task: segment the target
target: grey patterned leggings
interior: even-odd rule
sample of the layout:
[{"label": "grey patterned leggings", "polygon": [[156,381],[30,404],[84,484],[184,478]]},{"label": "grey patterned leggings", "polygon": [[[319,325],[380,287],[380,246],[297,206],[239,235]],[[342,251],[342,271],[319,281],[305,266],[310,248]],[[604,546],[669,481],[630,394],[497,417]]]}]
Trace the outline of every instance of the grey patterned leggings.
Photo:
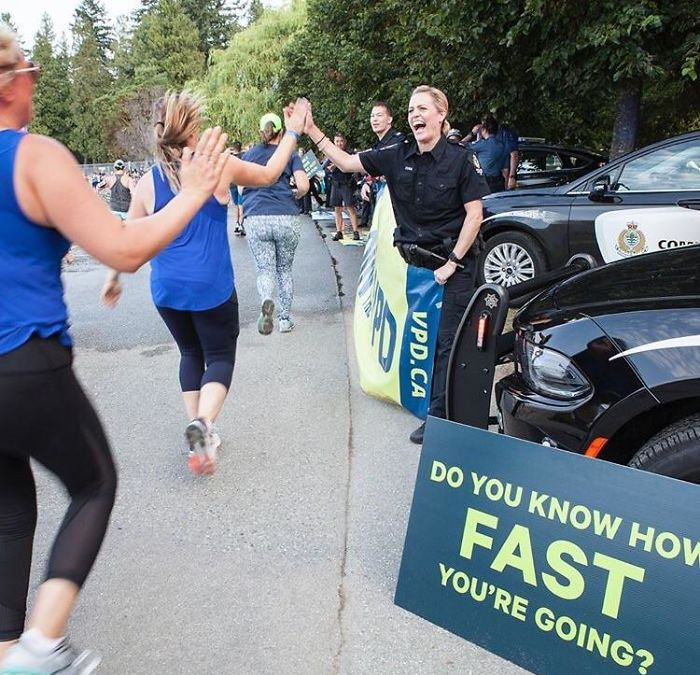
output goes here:
[{"label": "grey patterned leggings", "polygon": [[255,262],[257,273],[257,286],[261,301],[274,297],[275,281],[277,285],[278,313],[279,319],[289,319],[293,297],[293,289],[292,266],[301,231],[301,220],[299,216],[287,216],[254,216],[246,217],[247,239]]}]

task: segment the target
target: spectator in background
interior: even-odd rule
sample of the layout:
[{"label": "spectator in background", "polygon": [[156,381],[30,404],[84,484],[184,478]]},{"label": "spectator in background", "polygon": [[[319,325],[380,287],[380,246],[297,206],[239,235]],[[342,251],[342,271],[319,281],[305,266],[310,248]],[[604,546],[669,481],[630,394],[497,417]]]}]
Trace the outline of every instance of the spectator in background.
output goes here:
[{"label": "spectator in background", "polygon": [[[330,161],[325,168],[330,179],[330,195],[328,201],[328,206],[333,207],[335,215],[336,232],[331,240],[338,241],[344,239],[343,209],[347,210],[351,223],[354,240],[359,240],[358,220],[353,198],[353,193],[355,189],[355,174],[344,172]],[[347,147],[347,140],[344,134],[337,132],[334,137],[334,145],[344,151]]]},{"label": "spectator in background", "polygon": [[125,174],[125,164],[123,160],[117,159],[113,164],[114,174],[105,178],[99,188],[106,188],[110,190],[109,205],[114,214],[124,220],[130,207],[132,191],[135,185],[130,175]]},{"label": "spectator in background", "polygon": [[468,148],[476,155],[491,192],[499,192],[505,189],[504,176],[502,172],[504,157],[504,144],[495,137],[498,131],[497,122],[492,118],[485,118],[480,127],[481,138],[468,144]]},{"label": "spectator in background", "polygon": [[502,171],[506,189],[515,189],[517,180],[517,169],[519,160],[518,145],[518,136],[517,132],[506,125],[500,122],[492,115],[488,115],[483,119],[490,119],[496,124],[498,131],[496,137],[504,146],[503,162]]},{"label": "spectator in background", "polygon": [[[305,192],[300,191],[293,178],[292,177],[293,189],[300,214],[307,215],[311,213],[311,180],[309,179],[310,184],[309,189]],[[299,148],[297,153],[302,162],[305,153],[303,148]]]},{"label": "spectator in background", "polygon": [[[377,150],[405,141],[405,134],[393,128],[393,111],[385,101],[378,101],[373,104],[370,116],[370,125],[378,140],[370,149]],[[374,178],[370,176],[365,176],[361,189],[361,197],[364,203],[361,218],[361,225],[366,226],[371,225],[372,217],[378,194],[386,183],[384,177]]]},{"label": "spectator in background", "polygon": [[450,143],[459,144],[462,139],[462,134],[460,130],[455,128],[451,128],[448,132],[446,136],[446,140]]},{"label": "spectator in background", "polygon": [[482,131],[485,120],[489,120],[497,127],[496,138],[504,145],[504,151],[502,165],[502,171],[504,179],[505,189],[514,189],[517,185],[517,171],[519,160],[518,144],[519,142],[517,131],[504,124],[498,122],[495,116],[489,113],[482,118],[482,122],[474,127],[470,133],[463,139],[462,143],[468,143],[482,139]]}]

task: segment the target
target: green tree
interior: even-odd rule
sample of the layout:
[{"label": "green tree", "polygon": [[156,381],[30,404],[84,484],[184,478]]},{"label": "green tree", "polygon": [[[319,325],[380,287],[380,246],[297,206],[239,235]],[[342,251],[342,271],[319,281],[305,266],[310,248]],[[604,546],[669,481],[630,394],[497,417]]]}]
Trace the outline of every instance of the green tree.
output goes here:
[{"label": "green tree", "polygon": [[103,64],[107,64],[113,37],[106,10],[102,4],[96,0],[81,0],[80,5],[75,9],[74,17],[73,30],[79,34],[86,32],[90,32],[96,44],[98,53]]},{"label": "green tree", "polygon": [[232,35],[241,29],[238,18],[242,12],[242,0],[237,0],[233,2],[225,0],[183,0],[183,9],[196,25],[199,33],[199,48],[207,60],[212,50],[226,48]]},{"label": "green tree", "polygon": [[101,40],[106,34],[103,29],[103,9],[93,13],[94,0],[84,0],[76,11],[75,19],[71,28],[73,37],[74,51],[71,61],[71,82],[70,103],[71,117],[73,124],[70,147],[86,161],[103,161],[109,158],[109,149],[107,143],[107,132],[104,122],[106,112],[104,104],[110,100],[104,98],[112,90],[112,76],[109,68],[108,49]]},{"label": "green tree", "polygon": [[202,86],[208,102],[208,115],[212,121],[222,125],[232,138],[240,138],[246,140],[257,140],[257,127],[260,116],[271,110],[280,113],[284,102],[279,86],[279,80],[284,64],[283,55],[284,47],[293,35],[303,26],[305,17],[305,5],[296,1],[291,8],[277,11],[267,10],[260,19],[233,37],[227,50],[213,53],[210,67]]},{"label": "green tree", "polygon": [[57,139],[66,144],[70,144],[70,121],[71,117],[70,104],[69,60],[65,42],[58,53],[54,53],[54,46],[56,39],[52,20],[48,14],[43,13],[40,27],[35,36],[32,59],[42,66],[42,76],[37,85],[34,97],[34,112],[31,128],[32,132],[46,135]]},{"label": "green tree", "polygon": [[134,32],[132,44],[132,54],[135,82],[144,84],[180,88],[187,82],[201,77],[204,72],[204,55],[199,50],[199,35],[195,25],[185,12],[181,0],[161,0],[144,16]]},{"label": "green tree", "polygon": [[24,44],[22,36],[19,30],[12,17],[11,13],[7,12],[2,12],[0,15],[0,22],[5,24],[18,36],[20,45],[24,49]]},{"label": "green tree", "polygon": [[[207,60],[212,50],[226,48],[232,35],[241,29],[240,20],[243,16],[245,11],[245,0],[182,0],[182,7],[184,11],[196,26],[199,36],[199,48]],[[159,0],[142,0],[141,5],[133,14],[138,24],[143,18],[156,9],[159,4]]]},{"label": "green tree", "polygon": [[668,135],[697,119],[700,88],[696,84],[700,47],[699,15],[692,0],[662,3],[655,0],[602,0],[597,3],[571,3],[558,0],[500,0],[490,3],[453,0],[407,4],[398,0],[309,0],[307,25],[292,40],[285,55],[286,69],[280,85],[285,95],[297,91],[312,91],[316,115],[327,128],[344,128],[356,139],[371,141],[366,118],[371,99],[385,99],[404,111],[412,86],[426,82],[444,89],[450,100],[450,121],[464,129],[489,109],[515,124],[521,133],[598,147],[608,146],[613,135],[613,154],[632,147],[638,139]]},{"label": "green tree", "polygon": [[[603,0],[592,5],[584,3],[562,3],[555,0],[532,0],[523,6],[521,15],[510,31],[509,38],[515,48],[530,44],[539,48],[539,53],[533,57],[531,71],[540,88],[569,99],[603,93],[614,101],[614,125],[611,147],[611,157],[632,149],[636,145],[642,122],[644,93],[674,84],[683,91],[690,90],[697,78],[700,49],[700,20],[696,3],[684,0],[664,4],[655,0]],[[668,100],[671,109],[684,107]]]},{"label": "green tree", "polygon": [[251,25],[257,21],[261,18],[264,12],[264,8],[262,0],[251,0],[248,8],[246,17],[248,25]]}]

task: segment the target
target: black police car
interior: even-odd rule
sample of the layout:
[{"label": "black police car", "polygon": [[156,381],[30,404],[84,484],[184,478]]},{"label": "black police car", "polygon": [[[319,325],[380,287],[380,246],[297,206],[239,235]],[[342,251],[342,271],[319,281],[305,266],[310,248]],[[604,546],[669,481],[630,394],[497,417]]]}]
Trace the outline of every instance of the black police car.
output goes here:
[{"label": "black police car", "polygon": [[651,145],[618,158],[574,182],[556,187],[499,192],[484,198],[484,221],[482,229],[486,245],[480,257],[479,272],[482,281],[509,286],[527,280],[547,270],[558,268],[575,253],[589,253],[600,262],[610,262],[644,253],[700,242],[700,130]]},{"label": "black police car", "polygon": [[513,324],[515,333],[514,352],[515,372],[496,383],[499,429],[512,436],[700,483],[700,246],[691,246],[617,262],[581,273],[555,285],[534,298],[517,313]]},{"label": "black police car", "polygon": [[518,188],[528,188],[556,186],[576,180],[607,163],[608,159],[605,155],[582,149],[559,146],[545,143],[541,141],[521,141],[518,148],[519,160],[516,175],[517,184]]}]

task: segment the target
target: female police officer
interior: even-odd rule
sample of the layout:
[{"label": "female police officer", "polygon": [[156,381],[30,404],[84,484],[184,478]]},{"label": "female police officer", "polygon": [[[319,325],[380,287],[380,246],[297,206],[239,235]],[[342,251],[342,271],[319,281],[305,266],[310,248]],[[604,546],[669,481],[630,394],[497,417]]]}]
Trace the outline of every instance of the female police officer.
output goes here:
[{"label": "female police officer", "polygon": [[[444,135],[450,127],[447,122],[448,102],[444,93],[434,87],[420,86],[413,91],[408,107],[408,120],[415,140],[351,156],[335,146],[315,124],[311,114],[307,115],[306,132],[319,148],[343,171],[385,176],[389,187],[397,226],[394,236],[396,246],[409,264],[433,269],[436,281],[445,286],[433,372],[432,391],[429,414],[444,418],[448,359],[454,335],[475,287],[476,266],[473,245],[477,239],[482,218],[481,197],[490,192],[481,174],[472,163],[470,153],[459,145],[448,144]],[[424,423],[410,435],[413,442],[422,444],[424,428]],[[412,244],[442,256],[444,262],[430,255],[420,254]]]}]

